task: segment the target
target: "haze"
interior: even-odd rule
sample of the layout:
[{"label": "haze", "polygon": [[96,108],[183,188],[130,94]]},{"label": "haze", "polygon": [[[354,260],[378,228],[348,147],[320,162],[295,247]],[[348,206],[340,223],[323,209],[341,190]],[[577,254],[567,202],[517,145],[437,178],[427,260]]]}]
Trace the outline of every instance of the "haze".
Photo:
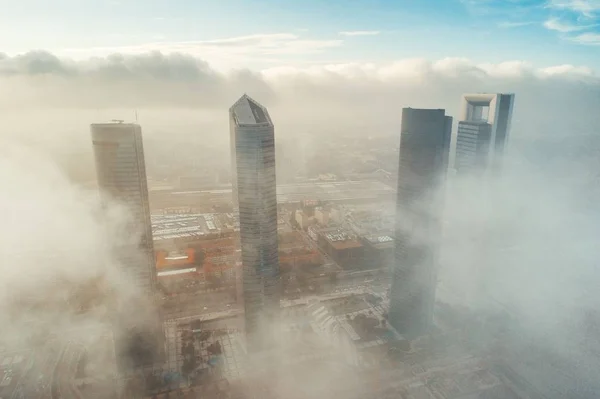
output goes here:
[{"label": "haze", "polygon": [[[507,20],[506,2],[459,1],[470,21],[499,13],[490,34],[500,53],[483,53],[469,44],[449,46],[454,51],[401,49],[394,58],[394,46],[361,41],[396,34],[387,26],[377,27],[369,11],[345,29],[337,19],[328,34],[320,33],[301,15],[307,33],[257,34],[256,27],[242,26],[246,31],[169,40],[105,41],[97,45],[74,44],[74,26],[60,46],[50,46],[40,34],[43,51],[12,23],[4,27],[5,33],[22,34],[22,44],[0,54],[0,180],[1,248],[0,361],[24,353],[32,359],[30,369],[1,365],[0,381],[22,372],[24,385],[7,397],[69,397],[64,386],[77,386],[79,397],[126,397],[160,395],[170,389],[182,389],[191,399],[190,386],[210,398],[226,379],[230,397],[369,397],[415,397],[408,387],[418,379],[443,398],[512,397],[505,393],[451,393],[433,385],[450,379],[459,387],[459,368],[446,359],[462,360],[463,352],[482,363],[519,398],[595,398],[600,396],[600,297],[598,293],[600,249],[600,77],[597,67],[599,4],[589,1],[515,3],[520,20]],[[127,245],[133,258],[143,256],[135,243],[145,232],[129,227],[136,215],[116,200],[101,201],[89,124],[123,120],[141,125],[153,228],[157,276],[163,271],[159,260],[185,252],[176,239],[160,241],[161,217],[176,209],[198,218],[236,213],[227,191],[232,183],[229,108],[245,93],[266,108],[274,124],[279,210],[279,260],[286,237],[301,236],[303,250],[315,251],[326,267],[330,261],[338,267],[335,278],[327,267],[312,275],[300,260],[281,272],[286,281],[281,320],[267,327],[288,335],[269,354],[244,357],[245,374],[201,374],[200,368],[213,369],[206,358],[191,367],[187,350],[213,354],[215,341],[239,357],[235,337],[243,337],[243,323],[206,316],[224,312],[242,317],[239,288],[220,273],[216,283],[207,275],[200,288],[167,288],[156,295],[167,338],[171,327],[179,349],[165,345],[168,364],[177,364],[184,378],[151,386],[145,370],[146,390],[135,390],[122,374],[113,341],[131,330],[116,326],[114,312],[134,325],[155,325],[154,302],[143,295],[124,267],[118,249]],[[402,229],[403,212],[396,204],[400,136],[403,107],[441,109],[454,118],[449,165],[453,166],[463,93],[516,93],[502,173],[485,181],[450,170],[435,194],[443,198],[442,231],[436,289],[435,332],[411,341],[409,354],[388,360],[403,344],[389,344],[393,351],[365,354],[346,342],[344,319],[357,330],[356,313],[343,313],[340,308],[380,295],[381,301],[367,316],[378,321],[375,331],[385,330],[394,258],[362,258],[349,266],[330,257],[296,220],[304,200],[321,200],[320,206],[354,215],[366,212],[379,235],[406,232],[414,243],[430,242],[429,230]],[[360,202],[332,199],[343,182],[361,182],[384,199]],[[442,342],[445,376],[419,376],[414,367],[435,370],[430,340]],[[87,372],[82,374],[48,366],[85,353]],[[441,23],[439,30],[432,28],[431,37],[448,29],[457,37],[439,38],[449,45],[467,37]],[[212,249],[199,243],[203,258],[184,268],[205,268]],[[293,185],[318,188],[284,204],[281,198],[298,194]],[[535,27],[554,36],[545,47]],[[238,243],[215,242],[224,254]],[[335,313],[328,328],[317,319]],[[16,18],[24,18],[18,9],[2,6]],[[313,213],[310,225],[327,225]],[[373,389],[374,372],[384,386]],[[202,328],[189,321],[201,314]],[[351,290],[343,300],[330,297]],[[91,32],[79,41],[93,42]],[[452,330],[464,334],[455,342]],[[423,11],[407,5],[420,18]],[[316,332],[304,335],[309,323]],[[418,30],[416,19],[405,22]],[[317,14],[319,5],[306,5]],[[483,28],[470,26],[471,35]],[[384,13],[387,5],[373,5]],[[528,42],[519,47],[517,36]],[[417,39],[425,47],[430,40]]]}]

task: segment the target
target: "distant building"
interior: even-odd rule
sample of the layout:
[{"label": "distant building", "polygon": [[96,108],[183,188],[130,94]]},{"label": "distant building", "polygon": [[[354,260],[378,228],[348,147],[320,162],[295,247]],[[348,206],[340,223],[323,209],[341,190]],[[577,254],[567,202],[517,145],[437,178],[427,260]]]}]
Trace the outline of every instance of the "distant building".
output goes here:
[{"label": "distant building", "polygon": [[[515,94],[481,93],[479,94],[465,94],[462,98],[462,111],[457,131],[454,163],[455,175],[451,180],[448,209],[453,209],[457,206],[464,207],[469,201],[471,204],[469,218],[471,225],[469,233],[473,238],[473,255],[463,262],[462,268],[468,271],[471,283],[449,288],[455,279],[446,279],[445,286],[463,298],[463,305],[471,307],[478,306],[486,295],[486,283],[488,270],[485,266],[492,255],[494,244],[493,234],[489,232],[490,224],[489,220],[497,206],[498,197],[494,192],[494,178],[500,175],[509,135],[515,96]],[[448,214],[446,220],[445,234],[453,235],[456,230],[465,234],[460,215]]]},{"label": "distant building", "polygon": [[267,109],[248,96],[244,94],[230,109],[230,139],[232,166],[234,202],[239,210],[240,236],[243,271],[243,291],[245,315],[246,346],[248,351],[260,350],[272,344],[273,319],[278,318],[280,303],[280,274],[278,258],[277,209],[276,187],[274,126]]},{"label": "distant building", "polygon": [[330,220],[335,223],[341,223],[343,219],[343,213],[340,209],[336,208],[332,208],[331,210],[330,208]]},{"label": "distant building", "polygon": [[295,220],[298,225],[301,229],[305,230],[308,228],[310,220],[308,214],[304,210],[300,209],[295,211]]},{"label": "distant building", "polygon": [[[141,128],[138,124],[115,123],[91,124],[91,133],[95,159],[98,183],[103,201],[115,201],[125,206],[129,212],[130,222],[128,226],[132,239],[126,242],[120,242],[113,248],[124,273],[128,276],[145,299],[152,304],[157,287],[152,234],[148,197],[148,193]],[[164,335],[159,315],[154,314],[155,324],[142,326],[129,324],[137,322],[120,318],[118,330],[132,332],[126,336],[117,337],[117,352],[120,356],[119,360],[126,368],[150,365],[157,361],[156,355],[163,350],[164,342]],[[138,313],[143,313],[144,309],[140,309]],[[135,356],[131,355],[135,351]]]},{"label": "distant building", "polygon": [[511,94],[464,94],[462,100],[462,111],[457,131],[456,148],[454,167],[458,173],[474,173],[478,174],[487,172],[496,173],[500,171],[505,148],[509,134],[515,95]]},{"label": "distant building", "polygon": [[329,215],[330,217],[329,211],[321,207],[315,209],[315,218],[319,224],[323,226],[327,226],[329,223]]},{"label": "distant building", "polygon": [[364,259],[364,249],[362,243],[352,233],[341,228],[326,228],[319,231],[317,242],[320,248],[325,252],[336,262],[345,268],[352,269],[361,266]]},{"label": "distant building", "polygon": [[403,108],[402,117],[396,209],[396,241],[395,258],[390,296],[390,305],[389,320],[399,333],[410,339],[419,335],[426,331],[432,321],[437,275],[437,261],[440,242],[442,205],[440,191],[447,167],[451,136],[452,118],[445,115],[444,109],[421,109]]},{"label": "distant building", "polygon": [[388,235],[368,235],[363,237],[362,238],[362,242],[365,248],[365,258],[368,259],[369,264],[369,268],[387,267],[393,263],[394,255],[394,239]]}]

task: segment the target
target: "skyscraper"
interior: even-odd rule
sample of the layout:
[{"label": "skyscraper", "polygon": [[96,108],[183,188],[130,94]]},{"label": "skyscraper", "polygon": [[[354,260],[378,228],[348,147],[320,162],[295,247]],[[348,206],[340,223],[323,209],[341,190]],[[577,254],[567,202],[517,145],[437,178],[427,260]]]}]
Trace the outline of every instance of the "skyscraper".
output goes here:
[{"label": "skyscraper", "polygon": [[506,142],[509,134],[514,100],[514,94],[485,94],[463,94],[461,116],[458,126],[454,167],[459,174],[464,173],[484,174],[488,172],[496,174],[500,171]]},{"label": "skyscraper", "polygon": [[442,194],[441,189],[445,179],[451,140],[452,118],[445,115],[444,109],[420,109],[404,108],[402,114],[396,210],[396,246],[390,300],[389,322],[396,330],[407,338],[411,339],[425,332],[432,320],[437,278],[437,266],[441,232]]},{"label": "skyscraper", "polygon": [[[156,361],[156,355],[162,352],[162,325],[158,312],[153,309],[156,286],[156,277],[153,244],[141,128],[138,124],[115,123],[91,124],[91,131],[98,183],[104,203],[115,202],[125,207],[129,214],[127,227],[131,240],[123,240],[112,244],[119,266],[128,278],[128,283],[133,283],[137,291],[128,304],[121,304],[121,308],[116,309],[116,344],[120,363],[127,368],[150,364]],[[123,306],[136,306],[140,309],[126,311]]]},{"label": "skyscraper", "polygon": [[247,95],[243,95],[230,109],[230,138],[233,184],[234,206],[239,210],[240,232],[243,278],[243,292],[245,315],[246,344],[249,351],[261,350],[271,343],[270,333],[279,312],[280,301],[277,218],[274,126],[266,108],[261,105]]}]

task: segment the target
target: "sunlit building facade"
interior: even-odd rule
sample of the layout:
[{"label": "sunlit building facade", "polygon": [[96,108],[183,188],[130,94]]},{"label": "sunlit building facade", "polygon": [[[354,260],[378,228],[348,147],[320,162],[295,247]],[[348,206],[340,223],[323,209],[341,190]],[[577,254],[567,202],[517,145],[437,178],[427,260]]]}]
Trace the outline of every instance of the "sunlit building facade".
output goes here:
[{"label": "sunlit building facade", "polygon": [[441,237],[441,220],[443,204],[442,189],[449,156],[452,126],[452,118],[445,115],[444,109],[421,109],[403,108],[402,116],[396,210],[396,244],[390,300],[389,322],[405,338],[411,339],[426,332],[432,321],[437,279],[438,260]]},{"label": "sunlit building facade", "polygon": [[467,173],[480,174],[491,173],[495,174],[499,172],[502,166],[503,157],[510,130],[515,94],[488,94],[482,93],[480,94],[464,94],[462,100],[462,110],[457,131],[454,167],[459,174]]},{"label": "sunlit building facade", "polygon": [[272,343],[272,332],[280,309],[280,276],[278,254],[276,179],[274,127],[267,109],[245,94],[230,109],[230,138],[233,182],[234,206],[239,212],[243,296],[245,315],[246,348],[250,351],[260,350]]}]

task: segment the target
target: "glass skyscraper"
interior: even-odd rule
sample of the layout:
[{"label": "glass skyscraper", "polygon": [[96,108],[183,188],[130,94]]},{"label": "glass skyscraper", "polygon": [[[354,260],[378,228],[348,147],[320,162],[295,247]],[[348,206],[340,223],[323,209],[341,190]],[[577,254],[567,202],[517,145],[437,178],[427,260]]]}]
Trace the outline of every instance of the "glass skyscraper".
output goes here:
[{"label": "glass skyscraper", "polygon": [[509,134],[515,95],[513,94],[464,94],[462,101],[462,113],[458,125],[454,167],[459,174],[468,173],[480,175],[488,172],[496,174],[500,172],[502,164],[505,147]]},{"label": "glass skyscraper", "polygon": [[162,354],[164,335],[160,316],[155,306],[155,294],[157,286],[146,173],[141,128],[138,124],[117,123],[91,124],[91,133],[95,159],[98,184],[104,204],[113,202],[125,207],[128,213],[126,227],[129,236],[112,243],[112,249],[120,269],[127,278],[126,284],[134,283],[136,292],[124,303],[120,303],[116,313],[115,331],[117,356],[122,370],[154,364],[158,359],[157,355]]},{"label": "glass skyscraper", "polygon": [[246,348],[250,351],[261,350],[271,344],[280,306],[280,282],[278,252],[277,215],[274,126],[266,108],[248,96],[244,94],[230,109],[230,137],[234,203],[239,213],[243,283],[243,293],[245,316]]},{"label": "glass skyscraper", "polygon": [[443,204],[443,195],[442,190],[448,163],[452,126],[452,118],[445,115],[444,109],[420,109],[404,108],[402,114],[396,210],[396,246],[390,300],[389,322],[397,331],[408,339],[412,339],[426,332],[432,320],[437,279],[438,259],[441,236],[441,220]]}]

